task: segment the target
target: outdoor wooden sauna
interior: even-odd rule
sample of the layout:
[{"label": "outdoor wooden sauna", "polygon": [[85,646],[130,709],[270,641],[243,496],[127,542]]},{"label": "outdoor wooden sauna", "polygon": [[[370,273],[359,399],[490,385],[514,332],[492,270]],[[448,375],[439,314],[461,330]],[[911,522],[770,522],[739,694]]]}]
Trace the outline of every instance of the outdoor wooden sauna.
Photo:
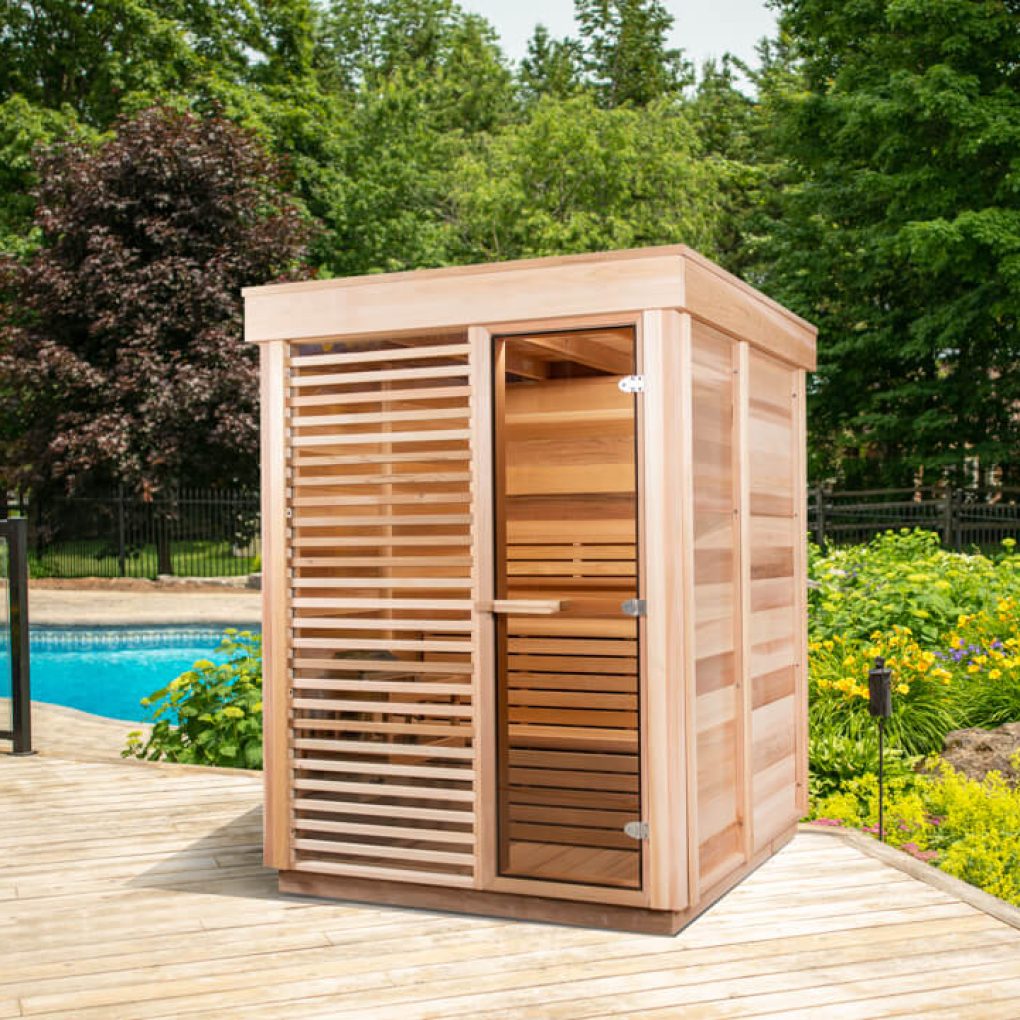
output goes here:
[{"label": "outdoor wooden sauna", "polygon": [[246,291],[246,337],[261,349],[266,766],[265,860],[288,892],[669,933],[678,929],[788,840],[806,807],[804,385],[814,361],[815,328],[683,246],[252,288]]}]

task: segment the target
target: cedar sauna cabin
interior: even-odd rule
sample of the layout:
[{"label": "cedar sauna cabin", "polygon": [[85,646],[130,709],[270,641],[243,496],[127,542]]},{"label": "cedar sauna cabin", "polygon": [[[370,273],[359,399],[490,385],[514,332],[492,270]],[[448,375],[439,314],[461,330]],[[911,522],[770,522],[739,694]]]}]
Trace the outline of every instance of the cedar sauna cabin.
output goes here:
[{"label": "cedar sauna cabin", "polygon": [[787,841],[806,808],[805,497],[804,372],[814,367],[815,328],[685,247],[668,247],[260,287],[246,290],[246,335],[261,351],[266,785],[265,859],[288,892],[666,933],[675,932]]}]

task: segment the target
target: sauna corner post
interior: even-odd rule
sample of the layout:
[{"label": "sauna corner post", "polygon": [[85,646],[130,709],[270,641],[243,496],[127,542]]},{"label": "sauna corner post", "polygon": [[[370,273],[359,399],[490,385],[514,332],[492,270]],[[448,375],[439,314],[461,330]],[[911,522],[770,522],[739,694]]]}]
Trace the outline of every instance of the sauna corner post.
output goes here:
[{"label": "sauna corner post", "polygon": [[796,668],[797,726],[795,751],[796,755],[797,807],[803,816],[809,811],[808,757],[808,659],[807,636],[808,630],[807,607],[807,460],[806,371],[800,368],[795,375],[794,408],[795,464],[794,487],[795,513],[797,524],[794,553],[795,559],[796,610],[798,627]]},{"label": "sauna corner post", "polygon": [[641,313],[641,370],[648,383],[640,399],[643,466],[642,478],[644,507],[642,565],[647,612],[644,631],[645,666],[642,723],[645,733],[645,803],[650,832],[648,882],[649,904],[652,909],[681,910],[692,902],[690,895],[689,831],[692,809],[686,763],[694,751],[687,733],[689,721],[685,645],[693,638],[689,631],[690,608],[683,600],[688,540],[682,506],[688,502],[684,481],[690,470],[689,441],[683,438],[690,427],[690,376],[683,374],[683,365],[689,361],[690,339],[679,312],[671,310],[654,310]]},{"label": "sauna corner post", "polygon": [[287,734],[289,693],[287,671],[288,586],[286,554],[287,528],[286,451],[288,342],[280,340],[260,342],[262,582],[263,688],[265,814],[264,829],[264,863],[269,867],[284,870],[292,867],[289,832],[289,803],[290,771]]},{"label": "sauna corner post", "polygon": [[471,372],[472,496],[472,598],[474,605],[472,660],[472,703],[474,707],[475,839],[474,885],[480,889],[488,889],[496,872],[497,844],[496,719],[494,620],[492,613],[482,607],[492,601],[494,595],[493,416],[494,377],[492,368],[493,338],[489,330],[482,327],[469,327],[468,334]]}]

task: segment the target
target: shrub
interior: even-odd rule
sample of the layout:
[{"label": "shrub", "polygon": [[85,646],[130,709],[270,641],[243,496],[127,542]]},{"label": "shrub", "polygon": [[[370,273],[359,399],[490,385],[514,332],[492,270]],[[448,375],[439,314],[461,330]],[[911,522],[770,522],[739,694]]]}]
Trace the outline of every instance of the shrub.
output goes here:
[{"label": "shrub", "polygon": [[856,764],[862,756],[851,747],[871,738],[875,727],[867,712],[867,672],[879,654],[894,671],[893,715],[887,726],[890,744],[910,756],[940,751],[946,732],[962,726],[994,726],[1020,717],[1020,558],[1013,555],[1014,541],[1004,540],[1004,553],[997,557],[942,551],[934,533],[902,531],[882,534],[866,545],[835,550],[824,557],[816,547],[811,552],[811,576],[820,586],[810,593],[809,679],[813,769],[823,790],[848,769],[834,769],[832,755],[821,750],[841,740]]},{"label": "shrub", "polygon": [[187,671],[142,701],[143,706],[152,708],[154,724],[148,740],[144,741],[140,732],[131,733],[122,756],[200,765],[224,766],[256,769],[262,767],[262,696],[261,637],[254,633],[229,629],[217,651],[230,656],[224,664],[217,664],[209,660],[199,660]]},{"label": "shrub", "polygon": [[809,644],[810,660],[809,678],[810,722],[815,733],[861,740],[875,731],[874,721],[868,713],[867,673],[877,655],[883,657],[893,672],[894,689],[893,714],[886,726],[891,745],[901,747],[907,754],[925,754],[940,749],[945,734],[956,727],[957,715],[951,687],[952,673],[941,664],[933,651],[921,648],[908,628],[897,625],[888,633],[874,632],[867,642],[848,640],[839,635]]},{"label": "shrub", "polygon": [[958,704],[957,713],[963,725],[989,728],[1020,719],[1020,606],[1013,596],[999,599],[995,606],[959,618],[957,628],[949,637],[947,651],[939,651],[939,656],[955,675],[953,688]]},{"label": "shrub", "polygon": [[924,646],[938,645],[955,628],[959,616],[992,607],[1003,597],[1020,594],[1020,558],[1011,554],[1014,544],[1008,538],[1003,544],[1005,553],[997,558],[942,550],[936,533],[903,529],[899,532],[887,531],[866,544],[833,550],[824,556],[813,546],[809,559],[811,579],[819,586],[809,593],[809,625],[812,639],[826,639],[838,634],[851,641],[866,641],[874,631],[887,631],[896,626],[910,629]]},{"label": "shrub", "polygon": [[[821,727],[811,728],[809,743],[810,772],[809,777],[809,790],[812,803],[839,792],[852,781],[878,769],[878,743],[875,727],[871,725],[856,738],[830,732]],[[885,751],[885,773],[887,777],[911,775],[918,758],[906,756],[902,750],[892,746]]]}]

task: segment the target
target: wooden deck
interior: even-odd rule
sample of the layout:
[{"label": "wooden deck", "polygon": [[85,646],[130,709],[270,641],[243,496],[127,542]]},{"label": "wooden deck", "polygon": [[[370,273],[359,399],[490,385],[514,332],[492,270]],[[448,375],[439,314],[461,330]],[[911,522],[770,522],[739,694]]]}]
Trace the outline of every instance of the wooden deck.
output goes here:
[{"label": "wooden deck", "polygon": [[680,935],[671,939],[282,898],[260,862],[261,785],[257,777],[196,769],[0,756],[0,1017],[151,1018],[159,1017],[413,1019],[417,1018],[744,1017],[1017,1017],[1020,992],[1020,931],[829,836],[806,833]]}]

